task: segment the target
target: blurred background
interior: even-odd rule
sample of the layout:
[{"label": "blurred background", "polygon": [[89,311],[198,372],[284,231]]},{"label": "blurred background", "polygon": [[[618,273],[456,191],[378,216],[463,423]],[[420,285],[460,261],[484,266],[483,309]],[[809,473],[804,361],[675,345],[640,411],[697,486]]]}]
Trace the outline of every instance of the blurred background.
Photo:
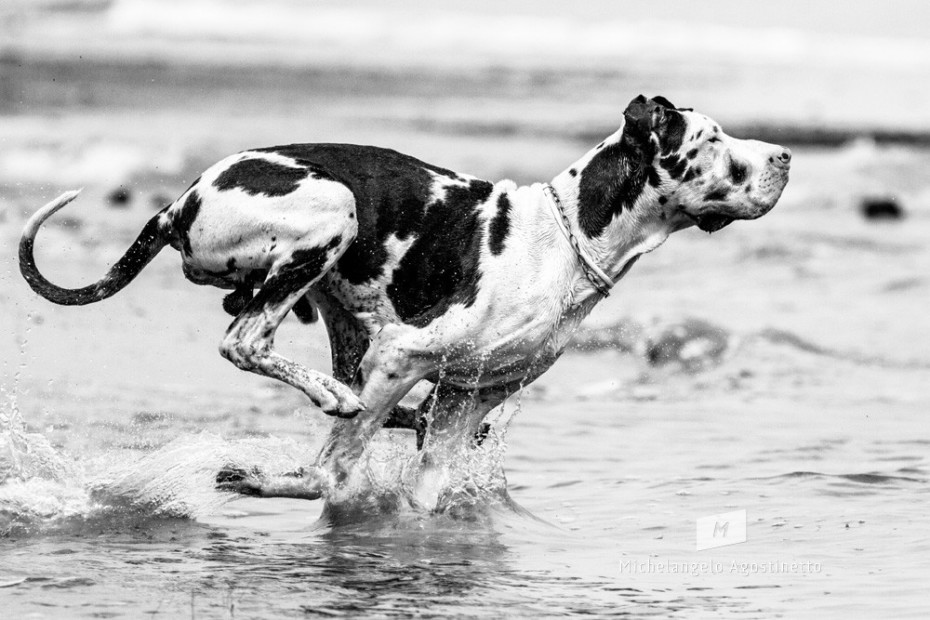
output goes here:
[{"label": "blurred background", "polygon": [[664,94],[677,104],[706,112],[737,134],[781,130],[788,142],[836,145],[853,136],[883,135],[926,142],[930,122],[928,10],[920,1],[905,0],[889,6],[865,2],[783,2],[776,5],[730,1],[649,3],[584,2],[570,8],[559,2],[412,2],[267,0],[6,0],[0,10],[0,106],[3,147],[0,162],[4,186],[18,182],[123,183],[156,167],[160,175],[185,177],[216,156],[250,146],[301,141],[338,141],[386,144],[488,177],[511,176],[520,181],[548,178],[583,148],[615,129],[625,104],[637,94]]},{"label": "blurred background", "polygon": [[[39,242],[39,256],[66,278],[73,267],[75,285],[101,272],[107,261],[118,257],[151,212],[171,202],[204,168],[225,155],[251,147],[298,142],[350,142],[390,147],[440,165],[494,180],[509,178],[525,183],[550,179],[617,127],[626,103],[640,93],[663,96],[716,118],[730,134],[784,144],[798,152],[791,181],[778,209],[761,222],[736,224],[711,239],[690,229],[640,265],[588,323],[611,324],[625,316],[640,324],[697,318],[744,332],[773,328],[864,358],[890,356],[899,361],[925,359],[930,327],[922,309],[927,297],[930,117],[930,10],[917,0],[886,4],[788,1],[777,5],[738,1],[646,3],[584,2],[570,8],[559,2],[456,2],[248,0],[7,0],[0,8],[0,221],[13,244],[25,216],[64,189],[86,187],[80,202],[50,223],[66,243]],[[4,256],[5,294],[24,290],[10,256]],[[176,261],[165,254],[157,260],[175,287]],[[10,324],[23,325],[24,309],[6,305]],[[218,291],[186,293],[212,299]],[[39,313],[61,310],[39,305]],[[71,247],[77,241],[93,253]]]}]

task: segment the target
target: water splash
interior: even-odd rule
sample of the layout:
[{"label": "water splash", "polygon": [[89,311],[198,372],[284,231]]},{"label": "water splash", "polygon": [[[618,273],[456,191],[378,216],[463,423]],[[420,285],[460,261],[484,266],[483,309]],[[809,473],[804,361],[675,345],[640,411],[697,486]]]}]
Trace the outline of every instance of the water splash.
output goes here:
[{"label": "water splash", "polygon": [[[310,446],[291,441],[266,437],[231,441],[207,432],[182,436],[149,453],[111,451],[95,455],[83,455],[80,462],[54,447],[42,433],[30,432],[17,405],[18,371],[11,391],[0,387],[0,536],[48,531],[105,518],[134,519],[184,518],[193,519],[213,513],[237,496],[215,491],[217,471],[230,467],[277,473],[293,472],[309,464]],[[491,508],[516,507],[507,493],[503,462],[506,449],[505,435],[514,414],[521,409],[522,385],[513,410],[505,404],[490,414],[491,430],[477,449],[463,443],[463,449],[437,455],[443,475],[432,481],[425,480],[423,454],[413,449],[413,443],[395,433],[383,433],[371,443],[349,480],[326,497],[331,524],[358,522],[391,514],[473,517]],[[431,501],[422,502],[424,484],[431,487]],[[20,351],[24,354],[28,333],[20,337]],[[432,406],[426,416],[432,420]]]},{"label": "water splash", "polygon": [[204,432],[180,437],[149,454],[134,458],[112,461],[87,485],[91,497],[99,506],[127,509],[158,517],[194,518],[214,512],[234,497],[214,491],[217,472],[224,466],[245,467],[257,467],[270,471],[288,471],[296,469],[306,455],[305,449],[295,442],[268,438],[228,441],[215,434]]},{"label": "water splash", "polygon": [[82,473],[75,463],[58,452],[42,434],[28,432],[25,425],[13,394],[0,386],[0,486],[0,536],[53,519],[81,514],[87,510],[88,498],[81,486]]},{"label": "water splash", "polygon": [[[214,513],[238,496],[215,491],[216,473],[225,467],[255,468],[267,472],[290,472],[308,464],[308,446],[296,441],[268,437],[228,440],[208,432],[184,435],[147,454],[110,452],[77,462],[54,448],[42,434],[28,432],[19,411],[9,398],[0,416],[0,537],[70,529],[101,519],[194,519]],[[502,507],[518,510],[507,493],[503,464],[506,431],[514,412],[502,409],[494,417],[493,427],[480,447],[442,456],[443,475],[427,506],[417,499],[424,483],[422,456],[402,431],[386,432],[371,442],[364,458],[358,463],[348,480],[326,496],[326,521],[334,526],[405,516],[423,517],[443,515],[472,521]]]},{"label": "water splash", "polygon": [[195,518],[213,512],[234,497],[214,491],[215,474],[224,464],[258,466],[272,470],[290,470],[306,456],[306,447],[292,441],[265,438],[227,441],[209,432],[183,436],[148,454],[107,453],[80,463],[54,448],[43,435],[28,431],[12,396],[4,390],[0,421],[0,536],[48,531],[105,516],[152,518]]}]

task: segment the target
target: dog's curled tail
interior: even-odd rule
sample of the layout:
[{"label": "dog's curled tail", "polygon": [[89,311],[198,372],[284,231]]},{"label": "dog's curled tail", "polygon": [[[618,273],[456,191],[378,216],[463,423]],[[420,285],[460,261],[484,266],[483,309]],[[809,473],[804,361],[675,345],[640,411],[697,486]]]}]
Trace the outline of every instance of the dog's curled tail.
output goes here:
[{"label": "dog's curled tail", "polygon": [[40,273],[36,265],[33,251],[36,234],[43,223],[55,213],[75,199],[81,190],[67,192],[42,207],[27,221],[19,246],[19,260],[21,273],[32,289],[41,296],[57,304],[64,305],[83,305],[103,300],[118,292],[137,276],[140,272],[169,241],[160,213],[150,220],[124,255],[113,265],[105,276],[96,283],[77,289],[66,289],[51,283]]}]

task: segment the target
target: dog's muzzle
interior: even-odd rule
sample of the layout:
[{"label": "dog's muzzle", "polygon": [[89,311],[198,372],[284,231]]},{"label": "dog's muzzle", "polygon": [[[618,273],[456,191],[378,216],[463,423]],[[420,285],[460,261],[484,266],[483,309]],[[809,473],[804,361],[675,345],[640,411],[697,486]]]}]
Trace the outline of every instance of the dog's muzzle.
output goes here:
[{"label": "dog's muzzle", "polygon": [[759,218],[769,212],[777,203],[787,183],[792,155],[789,149],[779,146],[765,144],[765,151],[755,153],[756,167],[761,172],[748,180],[750,191],[746,191],[740,186],[733,188],[730,193],[731,198],[722,200],[718,203],[709,203],[695,213],[683,211],[699,229],[705,232],[712,233],[720,230],[736,220],[750,220]]}]

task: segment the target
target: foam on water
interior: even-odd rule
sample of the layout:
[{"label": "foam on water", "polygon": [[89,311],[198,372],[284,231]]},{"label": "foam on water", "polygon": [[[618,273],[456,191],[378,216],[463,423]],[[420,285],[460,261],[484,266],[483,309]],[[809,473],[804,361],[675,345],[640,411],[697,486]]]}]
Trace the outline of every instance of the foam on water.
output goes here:
[{"label": "foam on water", "polygon": [[0,535],[47,530],[105,514],[129,514],[141,517],[193,518],[213,512],[233,497],[213,490],[217,470],[225,465],[250,466],[285,471],[294,469],[304,451],[296,442],[271,439],[226,441],[216,435],[205,433],[182,436],[155,451],[140,457],[106,454],[80,462],[55,449],[43,435],[28,431],[13,398],[6,394],[6,400],[0,413]]},{"label": "foam on water", "polygon": [[27,432],[14,398],[0,387],[0,395],[4,400],[0,414],[0,536],[13,530],[60,518],[83,514],[88,509],[88,497],[82,488],[79,468],[56,451],[43,435]]},{"label": "foam on water", "polygon": [[[239,496],[214,490],[217,473],[226,466],[277,474],[296,471],[308,464],[309,446],[293,440],[268,437],[228,440],[208,432],[183,435],[156,450],[141,456],[107,452],[77,461],[54,448],[42,434],[29,432],[13,399],[8,396],[0,417],[0,535],[45,532],[100,517],[171,518],[194,519],[218,512],[223,505]],[[492,508],[520,511],[508,496],[502,464],[506,446],[504,439],[510,416],[504,411],[495,415],[495,426],[480,448],[444,456],[441,471],[423,467],[422,455],[395,433],[385,433],[373,441],[346,483],[327,491],[324,523],[331,526],[382,521],[384,516],[414,518],[437,513],[470,521]]]}]

